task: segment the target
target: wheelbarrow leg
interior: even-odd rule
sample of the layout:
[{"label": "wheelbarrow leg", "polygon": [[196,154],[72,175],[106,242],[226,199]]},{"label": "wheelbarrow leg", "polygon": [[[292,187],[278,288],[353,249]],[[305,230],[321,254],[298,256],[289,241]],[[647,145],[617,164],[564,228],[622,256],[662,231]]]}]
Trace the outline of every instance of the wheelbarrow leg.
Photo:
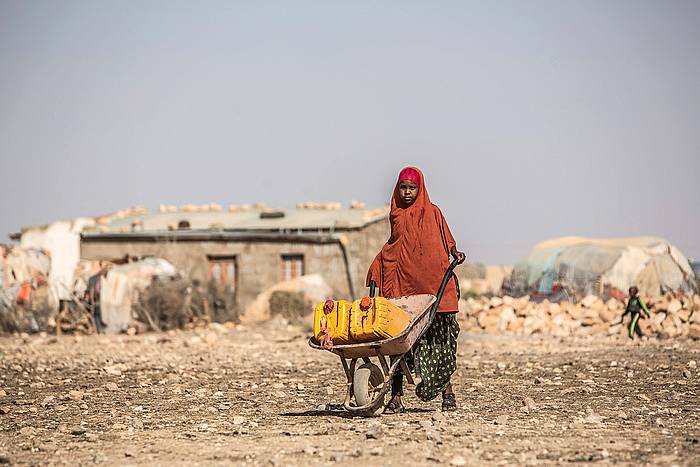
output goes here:
[{"label": "wheelbarrow leg", "polygon": [[346,375],[347,381],[346,386],[347,386],[345,399],[344,401],[344,405],[349,405],[351,401],[354,389],[353,386],[354,375],[357,361],[357,359],[351,359],[349,367],[345,358],[341,357],[341,361]]},{"label": "wheelbarrow leg", "polygon": [[385,358],[380,352],[378,348],[375,351],[377,357],[381,365],[381,367],[383,371],[385,379],[385,381],[388,381],[391,377],[389,366]]}]

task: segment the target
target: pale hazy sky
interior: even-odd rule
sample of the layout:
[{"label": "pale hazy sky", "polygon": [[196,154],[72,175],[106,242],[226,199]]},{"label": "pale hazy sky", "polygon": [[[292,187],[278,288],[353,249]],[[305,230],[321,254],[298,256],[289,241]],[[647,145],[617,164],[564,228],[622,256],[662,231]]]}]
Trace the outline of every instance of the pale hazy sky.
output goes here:
[{"label": "pale hazy sky", "polygon": [[411,163],[424,169],[432,200],[442,208],[462,249],[475,261],[513,263],[539,240],[565,235],[608,236],[656,235],[668,238],[691,256],[700,258],[700,1],[401,1],[387,2],[353,1],[56,1],[0,0],[0,156],[2,179],[0,231],[3,237],[24,225],[108,212],[128,206],[217,202],[221,204],[264,201],[273,206],[291,207],[300,200],[362,201],[382,206],[388,199],[399,169]]}]

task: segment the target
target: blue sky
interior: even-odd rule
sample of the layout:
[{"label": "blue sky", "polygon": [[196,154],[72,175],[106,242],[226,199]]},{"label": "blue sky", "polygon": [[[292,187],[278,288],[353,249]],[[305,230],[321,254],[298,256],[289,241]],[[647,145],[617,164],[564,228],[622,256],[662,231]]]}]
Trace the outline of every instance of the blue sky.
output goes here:
[{"label": "blue sky", "polygon": [[361,2],[312,1],[249,2],[131,1],[59,2],[0,0],[0,151],[4,188],[0,203],[0,234],[16,231],[23,225],[108,212],[128,206],[217,202],[221,204],[263,201],[272,206],[291,206],[303,200],[349,201],[355,198],[376,206],[386,203],[400,167],[411,164],[424,169],[432,200],[442,208],[461,246],[476,262],[513,263],[538,241],[563,235],[612,236],[656,235],[668,238],[690,256],[700,257],[700,183],[700,3],[691,1],[627,1]]}]

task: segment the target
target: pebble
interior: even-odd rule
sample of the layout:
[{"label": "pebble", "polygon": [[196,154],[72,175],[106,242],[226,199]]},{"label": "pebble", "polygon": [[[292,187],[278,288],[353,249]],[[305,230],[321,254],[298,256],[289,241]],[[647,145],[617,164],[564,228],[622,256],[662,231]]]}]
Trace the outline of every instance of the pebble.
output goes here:
[{"label": "pebble", "polygon": [[466,460],[463,456],[459,455],[455,455],[450,461],[450,465],[457,466],[463,466],[467,464]]},{"label": "pebble", "polygon": [[687,365],[690,368],[696,368],[697,364],[695,360],[690,360]]},{"label": "pebble", "polygon": [[330,396],[334,394],[334,390],[332,388],[328,387],[325,388],[326,394]]},{"label": "pebble", "polygon": [[110,382],[105,385],[105,386],[107,390],[112,391],[116,391],[119,389],[117,384],[113,382]]},{"label": "pebble", "polygon": [[367,439],[380,439],[384,433],[384,431],[382,425],[378,423],[376,423],[371,425],[365,433],[366,440]]},{"label": "pebble", "polygon": [[69,391],[68,395],[71,400],[75,400],[77,401],[82,400],[85,394],[81,391],[77,390],[73,390]]},{"label": "pebble", "polygon": [[241,416],[234,416],[232,420],[230,421],[235,425],[242,425],[246,421],[245,417]]},{"label": "pebble", "polygon": [[26,426],[28,427],[24,427],[19,430],[21,435],[26,436],[32,436],[36,434],[37,432],[37,430],[35,428]]},{"label": "pebble", "polygon": [[446,416],[441,412],[434,412],[431,418],[433,422],[442,422],[446,420]]},{"label": "pebble", "polygon": [[80,426],[76,426],[72,428],[71,427],[70,433],[71,435],[78,436],[85,434],[87,430],[84,427]]},{"label": "pebble", "polygon": [[501,415],[495,418],[495,424],[500,425],[504,425],[506,424],[508,420],[508,416],[506,415]]},{"label": "pebble", "polygon": [[649,402],[651,399],[645,395],[643,394],[638,394],[637,397],[641,400],[647,402]]},{"label": "pebble", "polygon": [[381,446],[377,446],[372,449],[371,448],[370,455],[375,456],[379,456],[383,455],[384,451],[382,447]]},{"label": "pebble", "polygon": [[688,378],[692,377],[691,376],[691,372],[689,370],[685,369],[682,373],[683,377]]},{"label": "pebble", "polygon": [[46,396],[41,403],[41,406],[45,408],[50,405],[52,405],[56,398],[55,396]]},{"label": "pebble", "polygon": [[523,399],[523,406],[529,410],[537,410],[537,407],[533,398],[528,396]]},{"label": "pebble", "polygon": [[6,397],[7,395],[6,391],[2,389],[0,389],[0,397]]}]

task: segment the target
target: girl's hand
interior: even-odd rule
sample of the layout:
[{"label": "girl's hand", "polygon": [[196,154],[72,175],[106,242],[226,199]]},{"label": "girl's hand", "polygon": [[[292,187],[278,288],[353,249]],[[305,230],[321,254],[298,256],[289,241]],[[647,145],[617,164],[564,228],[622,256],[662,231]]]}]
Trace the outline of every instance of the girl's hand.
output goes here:
[{"label": "girl's hand", "polygon": [[460,251],[458,251],[456,247],[453,247],[451,251],[453,258],[457,259],[458,263],[458,264],[462,264],[466,259],[466,254]]}]

